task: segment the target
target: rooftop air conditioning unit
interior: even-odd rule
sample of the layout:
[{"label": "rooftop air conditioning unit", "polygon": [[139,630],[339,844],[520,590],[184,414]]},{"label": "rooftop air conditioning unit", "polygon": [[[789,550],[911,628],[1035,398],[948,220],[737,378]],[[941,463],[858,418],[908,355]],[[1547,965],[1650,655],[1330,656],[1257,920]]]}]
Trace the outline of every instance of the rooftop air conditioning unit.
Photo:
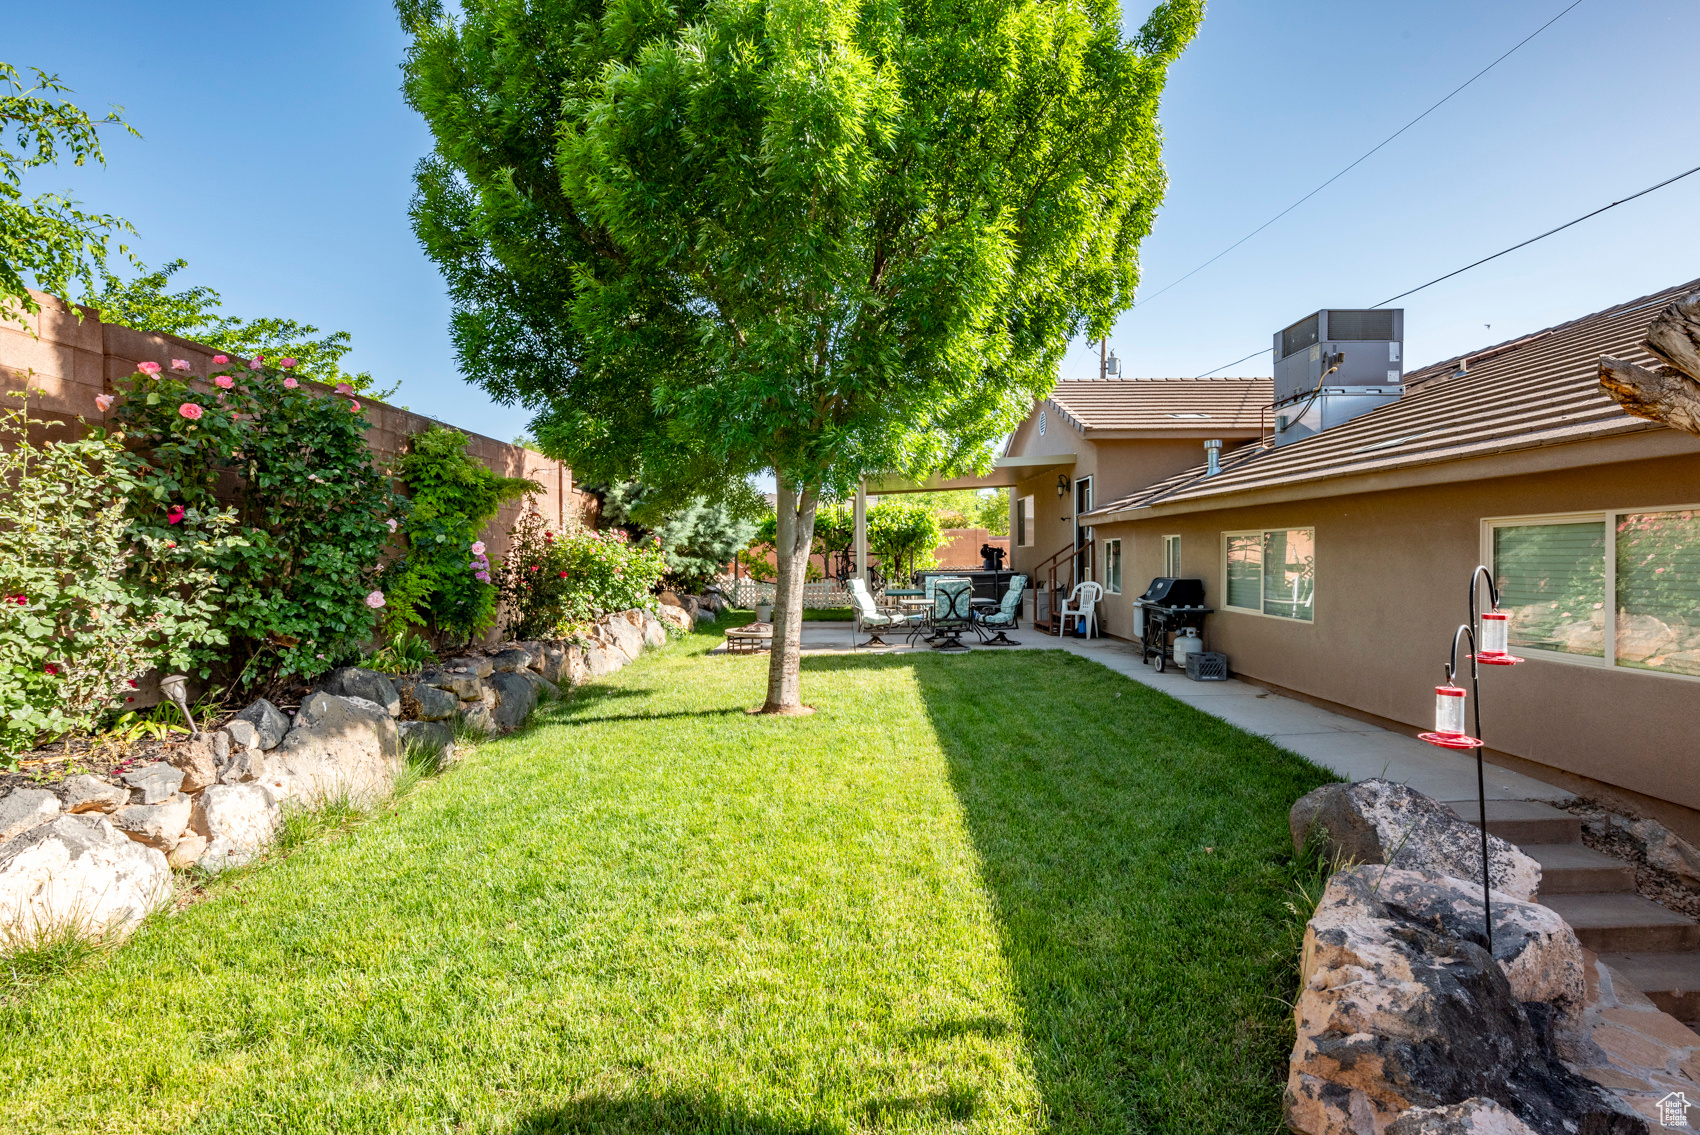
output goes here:
[{"label": "rooftop air conditioning unit", "polygon": [[1275,445],[1284,445],[1307,437],[1399,399],[1403,381],[1403,309],[1323,309],[1274,334]]}]

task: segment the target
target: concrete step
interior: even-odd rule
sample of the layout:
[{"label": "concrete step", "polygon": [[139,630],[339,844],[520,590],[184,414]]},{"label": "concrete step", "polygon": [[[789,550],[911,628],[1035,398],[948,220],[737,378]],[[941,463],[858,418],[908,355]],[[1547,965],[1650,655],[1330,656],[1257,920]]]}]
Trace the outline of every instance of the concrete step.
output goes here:
[{"label": "concrete step", "polygon": [[1577,843],[1521,844],[1521,850],[1539,863],[1542,869],[1542,878],[1539,890],[1540,896],[1598,893],[1633,893],[1636,889],[1634,867],[1624,861]]},{"label": "concrete step", "polygon": [[1565,894],[1543,895],[1539,901],[1556,911],[1575,931],[1581,945],[1598,953],[1665,953],[1700,949],[1700,923],[1667,909],[1636,894],[1609,893],[1605,894]]},{"label": "concrete step", "polygon": [[1652,1000],[1656,1006],[1691,1027],[1700,1021],[1700,953],[1635,953],[1602,954],[1600,959],[1620,973]]},{"label": "concrete step", "polygon": [[[1488,832],[1517,845],[1532,844],[1550,845],[1581,842],[1581,818],[1542,802],[1530,800],[1488,800],[1487,805]],[[1479,804],[1476,800],[1444,802],[1460,817],[1473,825],[1479,821]]]}]

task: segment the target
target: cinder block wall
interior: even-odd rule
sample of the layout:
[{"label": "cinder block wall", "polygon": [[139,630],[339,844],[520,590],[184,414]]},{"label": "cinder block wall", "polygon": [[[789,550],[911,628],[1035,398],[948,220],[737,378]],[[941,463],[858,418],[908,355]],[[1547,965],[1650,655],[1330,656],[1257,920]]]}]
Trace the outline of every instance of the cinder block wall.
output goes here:
[{"label": "cinder block wall", "polygon": [[[80,419],[96,425],[106,418],[95,403],[96,395],[117,393],[116,382],[132,375],[138,362],[155,361],[168,370],[174,358],[188,361],[191,373],[209,390],[215,349],[173,336],[144,332],[101,322],[89,308],[78,311],[47,295],[32,292],[41,306],[40,313],[22,316],[25,322],[0,321],[0,395],[27,388],[42,392],[29,398],[31,417],[75,423]],[[564,525],[576,517],[594,526],[597,500],[575,489],[571,471],[566,465],[520,447],[463,430],[471,440],[467,451],[500,475],[527,477],[542,486],[535,503],[553,525]],[[404,451],[408,438],[428,428],[432,419],[364,397],[360,400],[372,424],[367,441],[379,457],[392,457]],[[507,533],[520,515],[521,502],[506,506],[483,534],[494,558],[506,553]],[[327,393],[329,388],[309,383],[308,387]],[[16,405],[16,399],[6,398],[5,405]]]}]

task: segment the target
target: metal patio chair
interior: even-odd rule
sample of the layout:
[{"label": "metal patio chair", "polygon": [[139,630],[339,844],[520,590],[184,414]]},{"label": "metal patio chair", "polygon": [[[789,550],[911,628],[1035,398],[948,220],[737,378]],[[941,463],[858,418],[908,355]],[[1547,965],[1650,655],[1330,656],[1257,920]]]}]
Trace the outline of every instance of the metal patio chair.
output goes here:
[{"label": "metal patio chair", "polygon": [[[1005,594],[996,610],[983,614],[975,613],[975,624],[983,645],[1013,646],[1021,643],[1008,637],[1006,632],[1017,628],[1022,596],[1027,582],[1026,575],[1017,575],[1011,578]],[[989,637],[985,634],[987,630],[996,632]]]}]

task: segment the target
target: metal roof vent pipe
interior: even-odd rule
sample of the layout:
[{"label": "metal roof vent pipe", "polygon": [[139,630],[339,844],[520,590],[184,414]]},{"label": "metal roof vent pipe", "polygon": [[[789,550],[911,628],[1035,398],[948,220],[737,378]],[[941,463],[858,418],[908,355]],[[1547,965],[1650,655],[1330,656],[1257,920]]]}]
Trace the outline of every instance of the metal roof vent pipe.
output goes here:
[{"label": "metal roof vent pipe", "polygon": [[1221,439],[1209,439],[1204,442],[1207,465],[1206,476],[1215,476],[1221,472],[1221,464],[1220,460],[1223,443]]}]

